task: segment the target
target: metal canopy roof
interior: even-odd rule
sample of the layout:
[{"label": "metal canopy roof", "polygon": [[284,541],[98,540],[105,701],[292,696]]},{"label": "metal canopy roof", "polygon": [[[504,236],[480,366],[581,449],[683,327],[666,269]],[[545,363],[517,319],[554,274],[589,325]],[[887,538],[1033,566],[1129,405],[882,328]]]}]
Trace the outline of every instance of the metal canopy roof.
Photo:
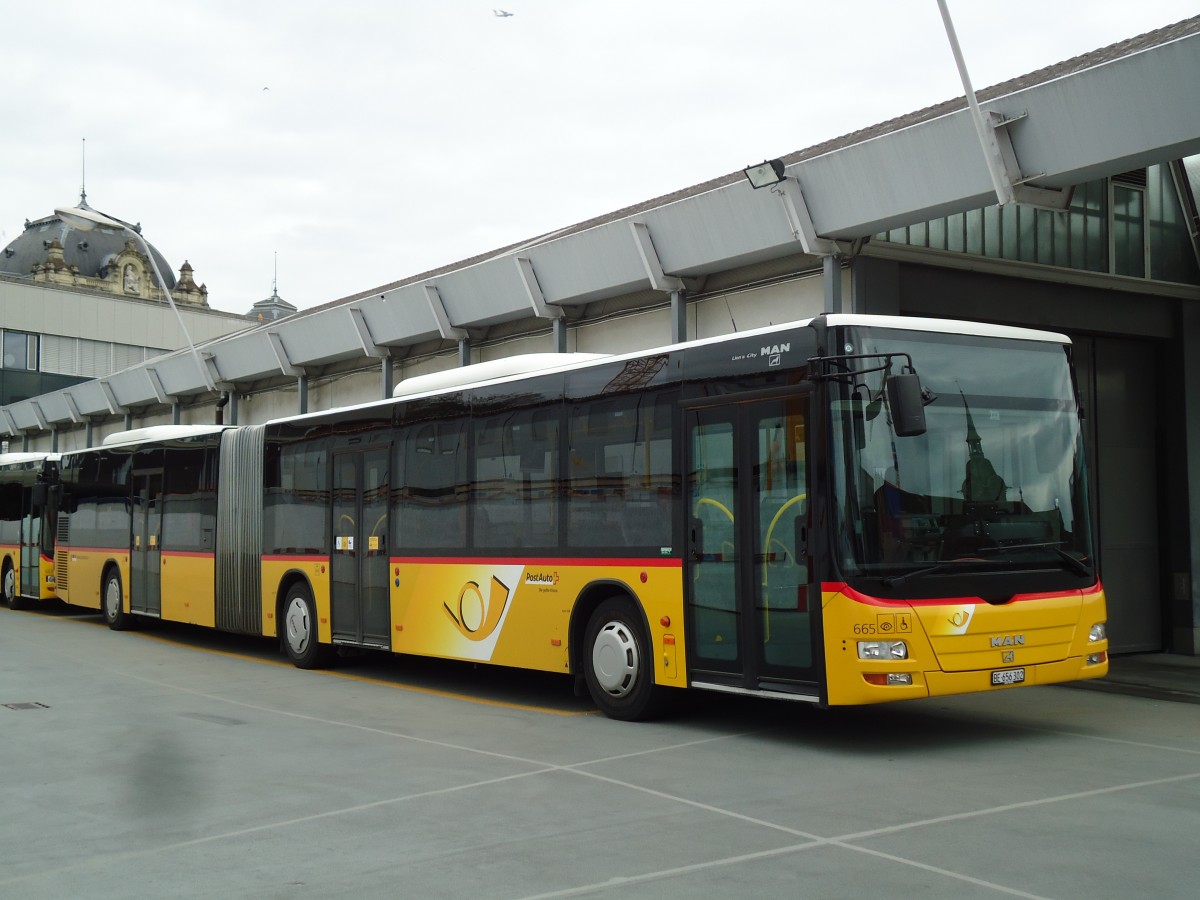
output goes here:
[{"label": "metal canopy roof", "polygon": [[[783,158],[791,207],[772,191],[754,190],[739,172],[521,244],[212,341],[202,347],[218,385],[271,384],[339,362],[381,356],[431,341],[459,339],[493,326],[578,308],[600,299],[680,287],[680,278],[716,273],[802,253],[794,210],[808,211],[816,236],[849,241],[896,227],[996,203],[993,184],[965,98],[960,98]],[[1063,188],[1132,169],[1200,153],[1200,109],[1193,90],[1200,79],[1200,16],[977,93],[982,110],[1002,116],[1019,171],[1014,177],[1045,188]],[[0,408],[0,429],[12,434],[164,403],[208,390],[194,356],[179,351],[102,379]]]}]

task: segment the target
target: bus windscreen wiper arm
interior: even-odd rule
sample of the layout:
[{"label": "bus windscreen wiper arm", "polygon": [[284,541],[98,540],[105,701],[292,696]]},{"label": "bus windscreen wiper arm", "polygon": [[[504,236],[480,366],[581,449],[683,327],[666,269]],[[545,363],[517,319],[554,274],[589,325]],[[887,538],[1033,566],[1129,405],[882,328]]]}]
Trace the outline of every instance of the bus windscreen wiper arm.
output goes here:
[{"label": "bus windscreen wiper arm", "polygon": [[1063,550],[1060,543],[1054,542],[1033,543],[983,548],[976,551],[980,556],[990,556],[1023,550],[1040,549],[1047,550],[1053,553],[1073,572],[1081,577],[1088,577],[1094,574],[1093,569],[1082,561]]},{"label": "bus windscreen wiper arm", "polygon": [[981,561],[981,558],[1024,550],[1039,549],[1049,550],[1057,556],[1067,568],[1080,577],[1088,577],[1094,574],[1092,568],[1063,550],[1057,543],[1047,542],[980,548],[974,551],[977,558],[967,558],[943,561],[921,569],[895,576],[882,578],[883,585],[890,588],[901,585],[911,578],[931,574],[964,563]]}]

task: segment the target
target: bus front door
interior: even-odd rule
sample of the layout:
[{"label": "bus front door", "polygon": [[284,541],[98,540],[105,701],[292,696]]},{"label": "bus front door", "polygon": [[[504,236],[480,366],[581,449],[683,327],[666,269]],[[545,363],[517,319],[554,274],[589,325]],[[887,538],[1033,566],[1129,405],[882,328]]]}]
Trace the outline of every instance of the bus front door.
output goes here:
[{"label": "bus front door", "polygon": [[809,607],[808,510],[804,412],[807,396],[699,408],[687,410],[688,452],[687,471],[688,545],[686,582],[690,632],[689,654],[692,682],[754,690],[777,690],[815,696],[817,677],[814,648],[816,640]]},{"label": "bus front door", "polygon": [[131,522],[130,589],[130,607],[132,611],[158,617],[161,612],[161,553],[163,470],[135,470],[133,477],[133,502]]},{"label": "bus front door", "polygon": [[385,447],[337,452],[333,462],[333,525],[334,545],[331,566],[331,624],[334,643],[390,648],[389,576],[388,537],[389,450]]}]

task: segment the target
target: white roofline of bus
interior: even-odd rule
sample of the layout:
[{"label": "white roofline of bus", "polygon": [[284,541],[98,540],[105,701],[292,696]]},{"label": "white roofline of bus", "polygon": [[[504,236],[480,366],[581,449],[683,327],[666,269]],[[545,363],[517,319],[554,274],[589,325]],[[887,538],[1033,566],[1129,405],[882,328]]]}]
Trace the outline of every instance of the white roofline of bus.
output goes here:
[{"label": "white roofline of bus", "polygon": [[[811,325],[818,316],[621,354],[555,353],[523,354],[403,379],[394,389],[392,398],[273,419],[266,424],[303,421],[331,414],[364,410],[384,406],[399,398],[412,399],[433,395],[453,389],[476,388],[545,372],[561,372],[589,366],[601,362],[616,362],[670,352],[681,348],[704,346]],[[1069,337],[1058,333],[1018,327],[951,319],[860,314],[830,314],[825,317],[829,326],[862,326],[1036,341],[1071,344]],[[397,393],[407,383],[429,377],[431,386],[441,374],[449,377],[444,385],[426,387],[406,393]],[[551,363],[564,356],[572,358],[560,365],[538,368],[511,362],[534,357],[539,359],[553,357]],[[481,373],[480,368],[508,362],[512,369],[506,374],[496,374],[505,367],[500,366]],[[468,374],[474,377],[470,381],[462,378]]]},{"label": "white roofline of bus", "polygon": [[395,387],[392,393],[393,398],[405,397],[506,378],[510,376],[542,374],[597,360],[610,358],[609,354],[574,352],[568,353],[540,352],[515,355],[416,376],[402,380]]},{"label": "white roofline of bus", "polygon": [[101,447],[129,444],[180,439],[217,433],[234,426],[222,425],[156,425],[113,433],[105,437],[101,443]]},{"label": "white roofline of bus", "polygon": [[865,326],[1000,338],[1007,338],[1071,344],[1070,338],[1063,334],[1041,330],[961,320],[923,317],[893,316],[854,314],[832,314],[827,317],[827,322],[831,327],[860,325]]},{"label": "white roofline of bus", "polygon": [[23,465],[31,462],[56,461],[61,457],[58,453],[40,452],[19,452],[0,453],[0,467],[19,465]]}]

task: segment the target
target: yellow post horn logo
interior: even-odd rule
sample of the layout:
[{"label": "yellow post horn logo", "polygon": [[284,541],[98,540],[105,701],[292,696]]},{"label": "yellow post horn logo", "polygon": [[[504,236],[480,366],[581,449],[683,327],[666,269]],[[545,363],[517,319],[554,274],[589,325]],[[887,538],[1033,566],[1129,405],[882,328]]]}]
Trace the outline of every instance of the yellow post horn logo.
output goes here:
[{"label": "yellow post horn logo", "polygon": [[477,581],[469,581],[462,588],[457,600],[457,610],[449,603],[444,603],[444,608],[463,636],[474,641],[481,641],[490,637],[499,625],[510,596],[509,588],[494,575],[491,579],[491,588],[486,599]]}]

